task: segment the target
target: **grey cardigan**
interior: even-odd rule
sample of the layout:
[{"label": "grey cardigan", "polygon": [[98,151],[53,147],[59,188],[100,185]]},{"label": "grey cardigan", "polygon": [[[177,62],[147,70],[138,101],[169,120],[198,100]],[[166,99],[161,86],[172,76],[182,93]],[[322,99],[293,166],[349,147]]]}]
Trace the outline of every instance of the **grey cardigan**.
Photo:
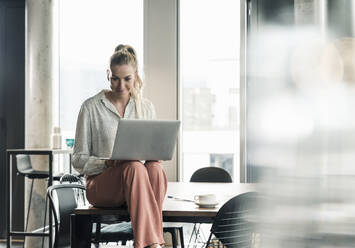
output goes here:
[{"label": "grey cardigan", "polygon": [[[97,157],[110,157],[112,152],[113,145],[119,121],[122,118],[112,103],[106,98],[105,94],[106,90],[103,90],[96,95],[86,100],[82,105],[78,116],[76,129],[75,142],[73,154],[72,165],[79,173],[87,175],[87,176],[99,174],[106,168],[105,161]],[[131,97],[128,104],[127,104],[123,118],[126,119],[156,119],[156,114],[153,104],[149,100],[142,98],[138,101]]]}]

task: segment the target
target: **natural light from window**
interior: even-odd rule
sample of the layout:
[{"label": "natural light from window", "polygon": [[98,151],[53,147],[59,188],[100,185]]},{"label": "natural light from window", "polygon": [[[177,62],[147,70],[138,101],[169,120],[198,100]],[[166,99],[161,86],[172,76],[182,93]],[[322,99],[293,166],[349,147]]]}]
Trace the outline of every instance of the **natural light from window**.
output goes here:
[{"label": "natural light from window", "polygon": [[96,94],[101,90],[105,88],[109,89],[109,83],[106,78],[106,70],[108,67],[109,59],[118,44],[130,44],[136,49],[140,63],[140,71],[142,71],[143,57],[143,1],[137,0],[107,0],[103,1],[99,0],[59,0],[59,55],[60,59],[59,63],[60,77],[59,81],[60,87],[60,125],[62,129],[63,138],[74,138],[77,117],[81,105],[84,100]]},{"label": "natural light from window", "polygon": [[224,168],[230,173],[234,181],[239,182],[239,122],[240,118],[239,105],[239,43],[240,31],[239,26],[240,22],[239,1],[231,0],[196,0],[192,1],[180,0],[180,64],[182,111],[182,123],[183,127],[182,140],[182,173],[183,181],[189,181],[193,172],[199,168],[209,166],[215,166]]}]

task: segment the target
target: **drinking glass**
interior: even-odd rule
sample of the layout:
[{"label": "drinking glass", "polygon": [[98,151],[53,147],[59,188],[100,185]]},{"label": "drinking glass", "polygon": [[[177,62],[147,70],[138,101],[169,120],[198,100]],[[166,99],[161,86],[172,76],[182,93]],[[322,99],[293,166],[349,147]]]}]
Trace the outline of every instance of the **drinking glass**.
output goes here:
[{"label": "drinking glass", "polygon": [[68,138],[64,141],[66,141],[66,144],[68,148],[73,148],[74,144],[74,139],[70,138]]}]

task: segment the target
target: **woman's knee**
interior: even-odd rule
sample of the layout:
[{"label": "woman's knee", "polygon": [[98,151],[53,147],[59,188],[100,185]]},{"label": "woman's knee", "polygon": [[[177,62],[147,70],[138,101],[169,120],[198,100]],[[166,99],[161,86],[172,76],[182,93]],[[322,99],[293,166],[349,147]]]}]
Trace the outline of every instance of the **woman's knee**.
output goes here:
[{"label": "woman's knee", "polygon": [[140,173],[145,172],[146,174],[146,169],[144,165],[144,164],[139,161],[127,161],[125,162],[124,163],[125,169],[127,169],[127,170],[136,172]]},{"label": "woman's knee", "polygon": [[146,167],[149,172],[164,172],[163,167],[162,167],[160,162],[156,161],[147,161],[145,164]]}]

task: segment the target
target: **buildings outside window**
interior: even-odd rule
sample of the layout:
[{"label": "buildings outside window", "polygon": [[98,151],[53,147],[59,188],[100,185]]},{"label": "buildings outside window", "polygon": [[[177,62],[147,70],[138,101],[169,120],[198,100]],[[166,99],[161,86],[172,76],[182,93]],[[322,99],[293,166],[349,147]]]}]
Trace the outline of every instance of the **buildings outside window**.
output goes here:
[{"label": "buildings outside window", "polygon": [[239,1],[231,0],[216,1],[212,0],[180,0],[180,67],[182,119],[182,180],[188,181],[194,171],[202,167],[211,166],[217,166],[222,167],[228,171],[235,181],[239,181],[239,75],[239,32],[240,17],[239,10]]}]

